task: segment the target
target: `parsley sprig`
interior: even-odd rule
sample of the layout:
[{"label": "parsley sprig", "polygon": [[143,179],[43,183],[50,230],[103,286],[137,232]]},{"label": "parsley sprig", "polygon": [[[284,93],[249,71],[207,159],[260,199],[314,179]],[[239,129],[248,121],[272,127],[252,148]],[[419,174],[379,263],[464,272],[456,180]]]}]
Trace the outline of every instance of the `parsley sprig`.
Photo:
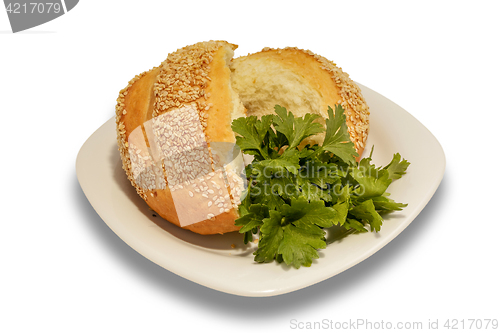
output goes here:
[{"label": "parsley sprig", "polygon": [[[307,114],[303,117],[296,117],[283,107],[275,105],[275,115],[267,115],[260,118],[253,116],[235,119],[232,124],[233,131],[237,134],[236,143],[244,153],[254,155],[254,160],[245,169],[249,183],[245,197],[239,208],[240,217],[236,221],[246,243],[252,239],[254,234],[259,233],[259,241],[254,260],[258,262],[284,262],[297,268],[311,265],[314,259],[319,258],[318,250],[326,247],[325,230],[335,225],[346,229],[346,235],[371,231],[380,231],[383,221],[382,214],[408,206],[390,199],[386,189],[392,182],[404,175],[410,163],[396,154],[386,167],[377,167],[371,163],[373,150],[368,157],[356,162],[357,154],[349,136],[343,108],[338,104],[333,111],[329,106],[325,129],[317,120],[319,115]],[[325,137],[322,145],[308,145],[298,149],[304,139],[324,132]]]}]

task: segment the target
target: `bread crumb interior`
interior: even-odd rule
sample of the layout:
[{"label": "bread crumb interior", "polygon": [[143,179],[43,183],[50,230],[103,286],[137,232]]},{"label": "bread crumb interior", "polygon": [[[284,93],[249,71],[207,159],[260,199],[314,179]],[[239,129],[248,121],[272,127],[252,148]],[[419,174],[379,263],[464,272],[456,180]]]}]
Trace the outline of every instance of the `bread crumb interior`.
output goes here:
[{"label": "bread crumb interior", "polygon": [[274,110],[274,106],[277,104],[284,107],[293,112],[295,116],[302,116],[308,113],[317,113],[321,106],[321,98],[318,92],[311,87],[305,84],[305,80],[297,74],[288,69],[277,65],[272,60],[262,59],[246,59],[242,61],[237,60],[232,62],[230,67],[231,71],[231,85],[238,95],[243,104],[247,110],[248,115],[255,115],[259,117],[270,113]]},{"label": "bread crumb interior", "polygon": [[[322,98],[316,89],[307,84],[307,81],[299,74],[293,72],[289,69],[276,63],[272,60],[263,58],[256,59],[243,57],[235,59],[229,63],[231,74],[231,89],[233,93],[233,104],[235,107],[233,113],[233,119],[244,115],[240,108],[246,109],[246,115],[250,116],[254,115],[258,117],[269,114],[273,114],[275,105],[283,106],[297,117],[302,117],[308,113],[319,114],[323,117],[326,116],[320,114],[321,109]],[[306,143],[317,143],[323,141],[324,133],[310,138]],[[323,118],[316,120],[324,125],[325,123]]]}]

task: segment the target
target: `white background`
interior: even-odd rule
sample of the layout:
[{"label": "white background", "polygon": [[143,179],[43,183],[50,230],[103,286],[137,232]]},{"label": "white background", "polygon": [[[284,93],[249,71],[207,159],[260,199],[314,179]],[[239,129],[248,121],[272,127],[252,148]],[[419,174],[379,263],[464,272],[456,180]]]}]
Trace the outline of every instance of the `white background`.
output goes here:
[{"label": "white background", "polygon": [[[497,164],[500,83],[499,6],[497,1],[458,2],[266,1],[239,2],[235,1],[83,1],[59,19],[17,34],[11,34],[6,11],[0,9],[0,80],[2,201],[0,239],[0,332],[162,332],[189,331],[228,332],[293,332],[290,321],[344,321],[364,319],[374,322],[422,321],[425,328],[430,319],[443,324],[446,319],[500,319],[499,252],[500,248],[499,187]],[[237,56],[257,51],[266,46],[276,47],[293,46],[309,49],[336,62],[354,79],[396,102],[423,123],[442,144],[448,162],[443,182],[425,209],[403,233],[372,257],[334,278],[294,293],[268,298],[247,298],[221,293],[180,278],[142,257],[117,237],[96,214],[80,188],[75,172],[76,155],[87,138],[113,115],[117,93],[136,74],[159,64],[171,52],[190,43],[220,38],[240,45]]]}]

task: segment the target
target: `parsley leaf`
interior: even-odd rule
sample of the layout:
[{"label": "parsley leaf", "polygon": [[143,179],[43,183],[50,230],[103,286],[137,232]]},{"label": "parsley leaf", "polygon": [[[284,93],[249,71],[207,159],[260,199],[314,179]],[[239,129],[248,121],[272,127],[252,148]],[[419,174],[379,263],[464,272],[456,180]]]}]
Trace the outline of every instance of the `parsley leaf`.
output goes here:
[{"label": "parsley leaf", "polygon": [[[263,219],[263,223],[261,227],[261,238],[259,242],[259,247],[255,254],[255,261],[260,262],[268,262],[276,258],[280,255],[284,262],[297,268],[303,265],[309,267],[313,259],[318,258],[317,249],[325,248],[326,244],[324,240],[325,233],[322,227],[331,227],[334,219],[337,213],[333,208],[325,207],[323,201],[317,201],[309,202],[303,198],[291,199],[291,205],[284,204],[281,211],[269,211],[270,217]],[[246,232],[246,230],[239,232]],[[260,245],[262,241],[262,248]]]},{"label": "parsley leaf", "polygon": [[[358,185],[354,192],[359,198],[366,199],[375,197],[383,195],[392,181],[389,177],[389,172],[386,170],[380,170],[376,169],[373,165],[370,165],[364,169],[362,164],[360,164],[360,168],[352,168],[349,173]],[[363,162],[364,158],[361,162]]]},{"label": "parsley leaf", "polygon": [[355,219],[351,218],[347,218],[345,223],[345,227],[349,230],[354,230],[358,233],[364,233],[368,232],[367,228],[366,230],[363,223]]},{"label": "parsley leaf", "polygon": [[274,260],[277,254],[278,248],[284,236],[284,232],[281,223],[282,216],[278,211],[270,210],[270,217],[263,220],[263,224],[260,230],[260,235],[259,246],[256,252],[254,253],[256,262],[270,262]]},{"label": "parsley leaf", "polygon": [[320,117],[319,115],[311,114],[307,114],[302,118],[295,118],[292,113],[287,111],[286,108],[276,105],[275,108],[276,115],[274,117],[273,124],[277,132],[281,133],[288,139],[288,150],[297,147],[305,138],[323,132],[324,128],[321,124],[312,122]]},{"label": "parsley leaf", "polygon": [[401,160],[401,157],[399,153],[395,153],[393,157],[392,161],[386,166],[383,168],[389,172],[389,176],[388,176],[391,180],[395,180],[400,178],[405,174],[408,167],[409,167],[410,163],[406,160],[405,159]]},{"label": "parsley leaf", "polygon": [[370,225],[372,231],[374,230],[379,231],[382,224],[383,219],[382,218],[375,209],[372,199],[363,202],[353,208],[353,209],[348,212],[359,220],[366,222]]},{"label": "parsley leaf", "polygon": [[268,218],[269,216],[269,209],[266,205],[260,204],[254,204],[250,206],[247,214],[239,218],[235,221],[235,225],[242,226],[239,233],[245,233],[251,231],[255,228],[260,227],[263,223],[263,219]]},{"label": "parsley leaf", "polygon": [[285,219],[285,223],[288,222],[293,223],[298,226],[300,226],[304,229],[312,230],[312,229],[316,230],[315,225],[322,227],[331,227],[333,224],[332,220],[335,218],[336,214],[335,210],[329,207],[325,207],[324,201],[312,201],[310,202],[303,198],[291,199],[291,205],[283,205],[283,212]]},{"label": "parsley leaf", "polygon": [[258,120],[256,116],[242,117],[235,119],[232,123],[232,130],[240,136],[236,136],[236,143],[242,151],[243,151],[247,154],[256,155],[262,159],[269,157],[267,149],[264,145],[264,139],[272,122],[272,115],[267,115]]},{"label": "parsley leaf", "polygon": [[251,178],[261,191],[272,193],[276,193],[282,196],[288,197],[296,195],[298,191],[295,174],[297,174],[299,167],[299,161],[297,156],[288,157],[283,154],[278,158],[259,161],[252,163],[250,167]]},{"label": "parsley leaf", "polygon": [[339,105],[335,105],[335,114],[331,107],[328,108],[328,113],[329,117],[326,121],[326,125],[327,127],[325,137],[322,148],[324,150],[333,153],[346,163],[353,165],[356,163],[355,157],[359,156],[356,151],[353,144],[350,139],[346,122],[346,118],[344,114],[344,109]]},{"label": "parsley leaf", "polygon": [[376,210],[380,212],[396,211],[400,211],[403,208],[407,206],[407,204],[398,203],[388,197],[389,193],[384,193],[382,196],[376,197],[372,199],[373,202]]},{"label": "parsley leaf", "polygon": [[292,223],[283,228],[284,230],[284,234],[283,239],[278,248],[278,253],[281,254],[284,261],[287,265],[292,265],[296,268],[298,268],[302,265],[307,267],[311,266],[313,258],[318,260],[319,256],[316,249],[322,248],[320,249],[326,248],[326,244],[324,240],[324,236],[325,232],[321,229],[318,228],[318,232],[315,234],[308,230],[305,230],[295,226]]}]

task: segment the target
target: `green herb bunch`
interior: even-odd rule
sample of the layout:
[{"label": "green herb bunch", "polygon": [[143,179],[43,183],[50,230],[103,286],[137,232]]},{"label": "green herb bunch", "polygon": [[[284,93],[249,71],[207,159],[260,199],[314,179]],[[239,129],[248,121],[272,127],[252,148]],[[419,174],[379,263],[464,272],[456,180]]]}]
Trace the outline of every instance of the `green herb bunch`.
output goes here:
[{"label": "green herb bunch", "polygon": [[245,244],[252,239],[254,234],[259,233],[259,241],[254,260],[261,263],[275,260],[295,267],[310,266],[313,260],[319,258],[318,249],[326,248],[325,229],[334,226],[344,227],[346,234],[381,230],[383,219],[381,214],[401,209],[407,205],[392,200],[386,191],[391,182],[406,173],[409,163],[396,153],[388,166],[378,168],[371,164],[372,150],[369,157],[356,162],[357,154],[348,132],[343,108],[338,104],[334,110],[329,107],[324,141],[322,145],[309,145],[299,148],[304,139],[325,131],[324,126],[314,121],[320,116],[308,113],[303,117],[295,117],[283,107],[275,105],[275,115],[267,115],[259,118],[252,116],[235,119],[232,124],[233,131],[237,134],[236,143],[245,154],[254,155],[254,161],[245,168],[248,184],[244,198],[239,208],[240,217],[235,221],[244,235]]}]

